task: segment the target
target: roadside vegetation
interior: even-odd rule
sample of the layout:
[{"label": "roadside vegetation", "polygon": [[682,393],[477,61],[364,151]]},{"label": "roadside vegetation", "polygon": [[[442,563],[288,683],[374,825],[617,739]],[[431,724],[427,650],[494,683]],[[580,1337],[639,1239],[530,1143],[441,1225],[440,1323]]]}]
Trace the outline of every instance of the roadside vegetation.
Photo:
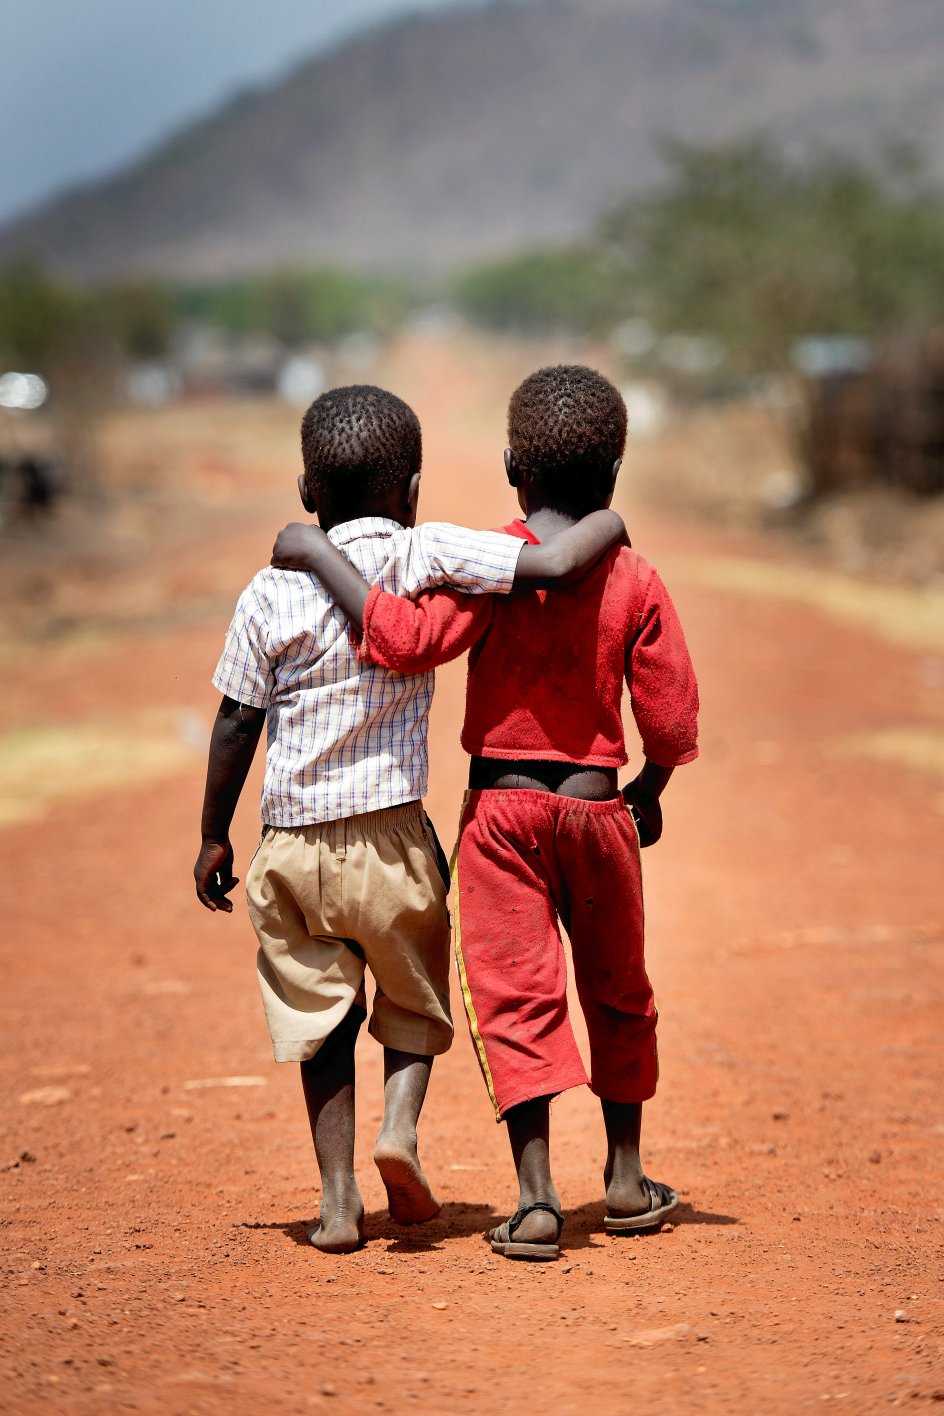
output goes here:
[{"label": "roadside vegetation", "polygon": [[433,302],[447,303],[485,329],[530,335],[564,332],[600,337],[627,321],[644,321],[659,335],[698,334],[718,341],[733,369],[766,372],[783,366],[796,339],[818,333],[876,338],[926,329],[944,322],[944,194],[909,151],[890,151],[874,166],[830,154],[792,156],[772,141],[758,139],[715,148],[663,143],[665,179],[655,191],[628,199],[604,216],[578,245],[530,249],[463,271],[445,283],[365,275],[338,268],[275,271],[259,276],[173,286],[142,283],[92,290],[75,289],[26,262],[0,273],[0,359],[46,371],[79,362],[166,357],[181,325],[211,325],[230,337],[267,334],[289,348],[312,344],[330,347],[353,333],[389,337],[418,309]]},{"label": "roadside vegetation", "polygon": [[817,334],[878,338],[921,330],[944,321],[944,193],[929,181],[911,152],[890,152],[875,168],[829,154],[796,158],[769,141],[757,140],[718,148],[701,148],[675,143],[663,145],[667,178],[657,191],[627,200],[604,218],[583,245],[567,250],[529,252],[464,273],[454,284],[454,297],[464,314],[488,327],[544,334],[562,329],[593,335],[606,334],[622,321],[643,320],[661,335],[700,334],[717,339],[734,368],[748,373],[782,369],[797,338]]}]

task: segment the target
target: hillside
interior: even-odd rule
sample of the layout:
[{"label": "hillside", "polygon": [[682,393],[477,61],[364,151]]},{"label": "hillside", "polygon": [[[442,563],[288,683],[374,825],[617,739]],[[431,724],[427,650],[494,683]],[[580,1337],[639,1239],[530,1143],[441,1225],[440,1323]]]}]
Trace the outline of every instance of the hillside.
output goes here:
[{"label": "hillside", "polygon": [[278,83],[239,98],[112,179],[66,194],[0,231],[0,261],[29,249],[65,274],[85,278],[137,273],[204,277],[290,264],[332,261],[368,268],[442,268],[535,241],[572,237],[617,196],[654,180],[659,170],[654,140],[660,133],[713,142],[763,126],[792,139],[866,152],[901,137],[918,143],[936,172],[944,172],[944,8],[937,0],[500,0],[490,4],[405,20],[371,31],[302,65]]}]

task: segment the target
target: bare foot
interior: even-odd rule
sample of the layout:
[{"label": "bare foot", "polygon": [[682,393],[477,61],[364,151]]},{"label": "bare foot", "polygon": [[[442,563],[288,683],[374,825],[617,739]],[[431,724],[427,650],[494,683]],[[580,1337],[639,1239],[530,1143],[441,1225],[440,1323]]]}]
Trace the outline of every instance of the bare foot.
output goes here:
[{"label": "bare foot", "polygon": [[363,1247],[365,1242],[362,1205],[353,1209],[344,1209],[331,1213],[323,1202],[319,1213],[319,1223],[307,1232],[308,1243],[325,1253],[338,1254],[352,1253]]},{"label": "bare foot", "polygon": [[395,1222],[402,1225],[411,1225],[430,1221],[440,1212],[441,1204],[433,1195],[419,1162],[415,1140],[392,1133],[381,1132],[376,1144],[373,1157],[387,1192],[389,1212]]}]

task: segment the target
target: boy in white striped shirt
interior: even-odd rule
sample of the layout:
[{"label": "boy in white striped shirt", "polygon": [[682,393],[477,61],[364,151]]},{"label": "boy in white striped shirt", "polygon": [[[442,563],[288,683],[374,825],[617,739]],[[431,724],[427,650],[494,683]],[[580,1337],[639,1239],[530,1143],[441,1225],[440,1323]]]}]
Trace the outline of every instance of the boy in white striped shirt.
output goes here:
[{"label": "boy in white striped shirt", "polygon": [[[235,879],[229,828],[264,722],[268,741],[262,802],[263,838],[247,875],[247,905],[259,942],[257,975],[277,1061],[298,1061],[323,1188],[319,1222],[308,1235],[316,1249],[350,1253],[363,1244],[363,1207],[354,1172],[354,1043],[366,1015],[365,968],[375,980],[370,1032],[385,1049],[384,1117],[374,1153],[394,1220],[405,1225],[431,1219],[440,1210],[418,1162],[416,1128],[434,1057],[450,1047],[448,874],[435,833],[421,806],[427,783],[427,730],[433,675],[405,677],[357,661],[343,616],[310,573],[265,567],[241,595],[213,681],[223,696],[211,737],[200,854],[194,868],[197,896],[208,909],[231,912]],[[397,397],[370,385],[331,390],[313,403],[302,421],[301,501],[368,580],[402,596],[448,582],[470,593],[508,593],[516,582],[552,585],[596,558],[624,532],[619,516],[599,511],[556,539],[536,546],[509,536],[433,523],[415,527],[421,459],[421,432],[415,413]]]}]

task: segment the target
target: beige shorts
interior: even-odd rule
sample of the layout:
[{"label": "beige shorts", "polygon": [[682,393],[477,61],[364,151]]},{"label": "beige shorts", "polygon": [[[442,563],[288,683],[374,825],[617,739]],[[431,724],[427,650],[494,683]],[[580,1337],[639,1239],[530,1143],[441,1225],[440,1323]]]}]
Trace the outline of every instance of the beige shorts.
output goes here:
[{"label": "beige shorts", "polygon": [[246,885],[249,913],[260,943],[256,967],[276,1061],[309,1060],[354,1006],[366,1009],[365,970],[369,968],[376,985],[369,1031],[384,1046],[424,1055],[442,1054],[451,1046],[453,1031],[449,1001],[450,934],[445,885],[438,867],[434,833],[419,802],[340,820],[297,828],[268,828],[249,869]]}]

